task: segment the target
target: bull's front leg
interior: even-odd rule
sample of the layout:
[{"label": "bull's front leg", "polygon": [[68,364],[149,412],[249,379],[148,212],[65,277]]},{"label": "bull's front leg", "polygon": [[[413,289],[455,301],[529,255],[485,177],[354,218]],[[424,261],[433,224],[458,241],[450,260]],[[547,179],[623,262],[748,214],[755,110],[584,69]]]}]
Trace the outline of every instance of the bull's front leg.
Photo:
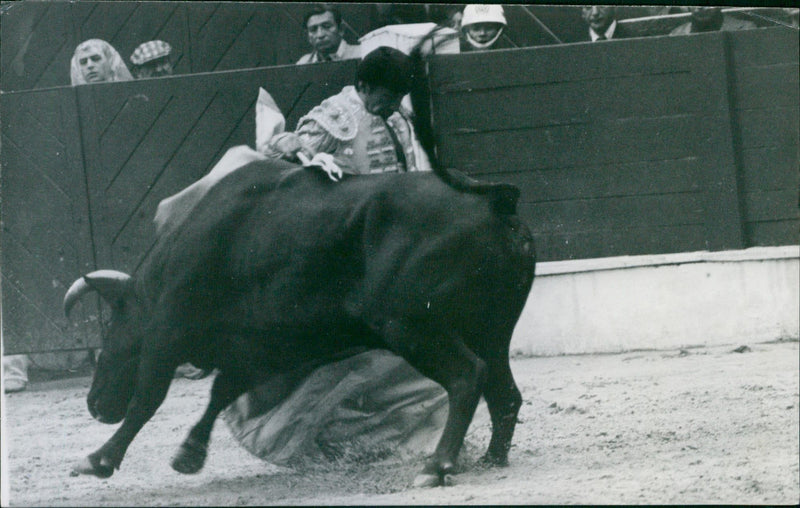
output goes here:
[{"label": "bull's front leg", "polygon": [[132,399],[128,406],[123,423],[110,439],[97,450],[89,455],[73,467],[71,474],[75,476],[82,474],[93,475],[102,478],[108,478],[113,474],[114,470],[119,468],[128,447],[142,427],[154,414],[165,398],[168,391],[177,362],[168,354],[147,355],[143,354],[139,367],[136,387]]},{"label": "bull's front leg", "polygon": [[208,405],[202,417],[191,430],[174,457],[171,464],[174,470],[185,474],[193,474],[198,472],[203,468],[207,453],[207,449],[214,423],[220,412],[233,402],[248,389],[249,385],[243,377],[222,372],[215,378],[211,391],[211,397]]}]

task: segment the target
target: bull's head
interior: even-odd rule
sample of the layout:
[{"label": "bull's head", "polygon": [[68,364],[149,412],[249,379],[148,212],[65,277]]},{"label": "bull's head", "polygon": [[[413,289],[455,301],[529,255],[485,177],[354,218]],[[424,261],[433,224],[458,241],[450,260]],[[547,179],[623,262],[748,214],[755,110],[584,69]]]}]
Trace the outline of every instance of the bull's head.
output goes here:
[{"label": "bull's head", "polygon": [[110,320],[104,328],[101,351],[90,391],[87,397],[87,403],[90,414],[102,423],[117,423],[123,419],[133,395],[136,381],[143,331],[140,306],[135,295],[131,277],[125,273],[108,270],[99,270],[81,277],[72,284],[64,298],[64,309],[67,316],[80,298],[90,292],[97,291],[104,301],[108,303],[111,309]]}]

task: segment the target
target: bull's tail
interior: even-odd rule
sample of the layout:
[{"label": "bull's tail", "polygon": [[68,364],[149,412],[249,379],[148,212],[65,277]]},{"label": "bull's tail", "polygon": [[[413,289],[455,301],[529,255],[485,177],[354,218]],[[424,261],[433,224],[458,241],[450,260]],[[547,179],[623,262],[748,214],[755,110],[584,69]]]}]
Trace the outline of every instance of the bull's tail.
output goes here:
[{"label": "bull's tail", "polygon": [[439,161],[436,150],[436,144],[431,111],[431,96],[430,83],[428,79],[427,62],[423,53],[423,47],[430,41],[435,53],[437,42],[435,37],[443,27],[437,26],[422,38],[415,46],[410,53],[413,65],[413,84],[410,96],[414,113],[414,127],[421,145],[428,155],[433,171],[446,183],[458,191],[484,195],[488,196],[493,210],[497,213],[510,215],[516,213],[516,206],[520,193],[519,189],[513,185],[505,183],[482,182],[472,178],[457,169],[444,167]]}]

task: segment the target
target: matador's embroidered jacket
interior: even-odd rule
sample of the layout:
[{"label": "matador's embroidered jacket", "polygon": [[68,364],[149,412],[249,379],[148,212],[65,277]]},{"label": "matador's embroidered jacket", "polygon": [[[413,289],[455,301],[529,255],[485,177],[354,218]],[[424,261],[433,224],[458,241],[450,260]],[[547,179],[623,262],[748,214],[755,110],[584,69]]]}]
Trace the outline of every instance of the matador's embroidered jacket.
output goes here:
[{"label": "matador's embroidered jacket", "polygon": [[[430,171],[430,165],[416,138],[408,113],[404,111],[394,113],[385,121],[380,117],[367,111],[354,86],[347,86],[340,93],[325,100],[300,119],[295,132],[305,147],[312,153],[324,152],[333,155],[336,163],[345,173],[358,174],[411,171]],[[388,129],[393,129],[405,159],[405,165],[398,155],[396,146]],[[279,134],[272,139],[270,145],[274,145],[283,134]]]}]

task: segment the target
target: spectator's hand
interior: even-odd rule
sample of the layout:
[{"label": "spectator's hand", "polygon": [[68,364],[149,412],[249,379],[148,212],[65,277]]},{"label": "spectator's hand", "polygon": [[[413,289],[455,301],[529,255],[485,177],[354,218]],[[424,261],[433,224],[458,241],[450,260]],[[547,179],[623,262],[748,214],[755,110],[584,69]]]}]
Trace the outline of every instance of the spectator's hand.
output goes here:
[{"label": "spectator's hand", "polygon": [[275,150],[281,153],[283,158],[290,160],[298,160],[297,153],[301,152],[309,158],[313,157],[314,154],[304,147],[299,137],[293,133],[285,133],[285,134],[278,136],[273,145]]}]

